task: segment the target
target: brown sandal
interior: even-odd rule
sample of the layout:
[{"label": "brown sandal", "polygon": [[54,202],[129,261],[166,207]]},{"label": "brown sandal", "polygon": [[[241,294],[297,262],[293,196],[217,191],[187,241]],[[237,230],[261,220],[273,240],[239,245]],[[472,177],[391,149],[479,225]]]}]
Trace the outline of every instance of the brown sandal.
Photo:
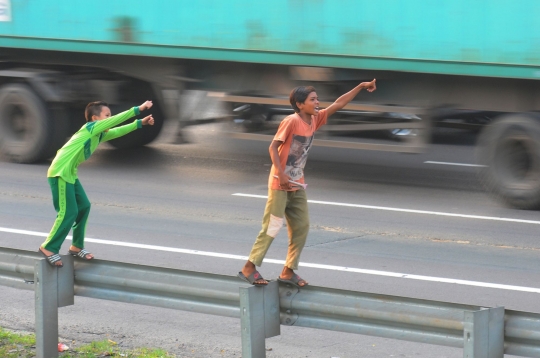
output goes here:
[{"label": "brown sandal", "polygon": [[255,286],[265,286],[268,284],[266,283],[259,283],[255,281],[262,280],[268,281],[263,278],[261,274],[257,271],[255,271],[247,277],[240,271],[237,276],[244,281],[245,281]]},{"label": "brown sandal", "polygon": [[[296,286],[300,288],[303,287],[307,286],[309,284],[306,280],[302,279],[299,275],[295,274],[293,274],[293,276],[289,279],[284,279],[280,277],[278,277],[278,281],[285,283],[291,284]],[[300,285],[300,282],[304,281],[304,285]]]}]

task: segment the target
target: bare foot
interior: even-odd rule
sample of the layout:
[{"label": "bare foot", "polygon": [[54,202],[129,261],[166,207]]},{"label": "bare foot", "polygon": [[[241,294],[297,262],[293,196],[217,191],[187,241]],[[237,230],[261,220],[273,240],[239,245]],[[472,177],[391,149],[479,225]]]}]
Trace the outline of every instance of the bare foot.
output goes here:
[{"label": "bare foot", "polygon": [[[71,245],[69,249],[69,250],[77,253],[81,251],[81,248],[76,247],[72,245]],[[89,260],[94,258],[94,255],[90,253],[88,253],[85,257],[86,260]]]},{"label": "bare foot", "polygon": [[[50,256],[56,254],[40,246],[39,249],[39,250],[47,256]],[[59,260],[53,263],[55,264],[53,265],[58,266],[63,266],[63,264],[61,260]]]},{"label": "bare foot", "polygon": [[[256,271],[256,266],[248,260],[241,271],[242,273],[245,277],[249,277],[252,273]],[[262,277],[254,281],[254,284],[261,285],[266,285],[269,283]]]},{"label": "bare foot", "polygon": [[295,274],[293,270],[287,267],[284,267],[282,272],[280,276],[279,277],[284,280],[290,280],[295,276],[299,279],[298,284],[298,286],[302,287],[308,285],[308,282],[297,275]]}]

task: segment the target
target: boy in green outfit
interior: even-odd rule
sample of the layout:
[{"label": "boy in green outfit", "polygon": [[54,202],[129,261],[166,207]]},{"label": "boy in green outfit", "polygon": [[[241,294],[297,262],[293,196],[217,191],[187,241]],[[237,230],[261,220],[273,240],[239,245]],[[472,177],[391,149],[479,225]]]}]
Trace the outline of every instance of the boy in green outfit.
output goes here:
[{"label": "boy in green outfit", "polygon": [[290,103],[296,113],[285,118],[281,123],[269,149],[272,165],[269,177],[268,190],[268,198],[262,221],[262,229],[257,237],[247,261],[242,269],[238,274],[239,278],[254,285],[265,285],[269,282],[263,278],[255,267],[260,266],[273,240],[283,225],[284,217],[287,221],[289,243],[286,261],[278,280],[301,287],[309,283],[294,272],[298,267],[301,252],[305,244],[309,229],[309,218],[304,179],[304,169],[315,132],[326,123],[328,117],[344,107],[348,103],[363,89],[372,92],[376,90],[376,80],[369,82],[363,82],[341,96],[333,103],[325,109],[319,109],[319,100],[314,88],[301,86],[292,90],[290,94]]},{"label": "boy in green outfit", "polygon": [[84,248],[84,239],[87,221],[91,205],[77,176],[77,169],[80,164],[89,158],[101,142],[109,141],[127,134],[145,125],[154,125],[154,120],[151,114],[130,124],[114,128],[113,127],[152,107],[152,101],[146,101],[141,105],[111,117],[111,111],[107,103],[100,101],[89,103],[85,110],[86,124],[72,136],[70,140],[58,151],[47,172],[48,180],[52,192],[54,207],[58,214],[49,235],[38,251],[46,257],[49,264],[56,267],[62,267],[61,258],[58,253],[71,228],[73,228],[73,241],[68,252],[77,257],[90,261],[95,257]]}]

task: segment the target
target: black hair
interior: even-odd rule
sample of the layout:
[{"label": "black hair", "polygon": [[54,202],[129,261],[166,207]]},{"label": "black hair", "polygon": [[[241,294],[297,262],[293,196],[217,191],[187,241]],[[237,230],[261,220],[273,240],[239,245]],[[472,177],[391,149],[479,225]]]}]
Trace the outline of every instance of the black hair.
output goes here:
[{"label": "black hair", "polygon": [[297,103],[304,103],[310,93],[315,92],[315,88],[312,86],[300,86],[295,88],[291,91],[291,92],[289,97],[291,105],[296,113],[300,113],[300,110],[296,104]]},{"label": "black hair", "polygon": [[86,106],[85,113],[86,122],[91,122],[92,120],[92,116],[94,115],[99,116],[101,113],[103,107],[109,107],[109,106],[106,102],[102,101],[93,101],[95,102],[91,102]]}]

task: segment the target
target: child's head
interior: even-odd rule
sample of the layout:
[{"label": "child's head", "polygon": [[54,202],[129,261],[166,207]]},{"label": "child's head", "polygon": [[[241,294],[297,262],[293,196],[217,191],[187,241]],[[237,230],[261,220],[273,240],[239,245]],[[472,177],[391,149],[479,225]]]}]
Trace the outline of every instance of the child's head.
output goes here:
[{"label": "child's head", "polygon": [[312,86],[301,86],[294,88],[291,92],[289,97],[291,105],[296,113],[300,113],[300,108],[298,108],[297,103],[304,103],[310,94],[311,93],[315,92],[315,88]]},{"label": "child's head", "polygon": [[106,102],[102,101],[94,101],[96,102],[91,102],[86,106],[85,113],[86,122],[90,122],[100,120],[107,118],[111,116],[111,112],[109,106]]}]

